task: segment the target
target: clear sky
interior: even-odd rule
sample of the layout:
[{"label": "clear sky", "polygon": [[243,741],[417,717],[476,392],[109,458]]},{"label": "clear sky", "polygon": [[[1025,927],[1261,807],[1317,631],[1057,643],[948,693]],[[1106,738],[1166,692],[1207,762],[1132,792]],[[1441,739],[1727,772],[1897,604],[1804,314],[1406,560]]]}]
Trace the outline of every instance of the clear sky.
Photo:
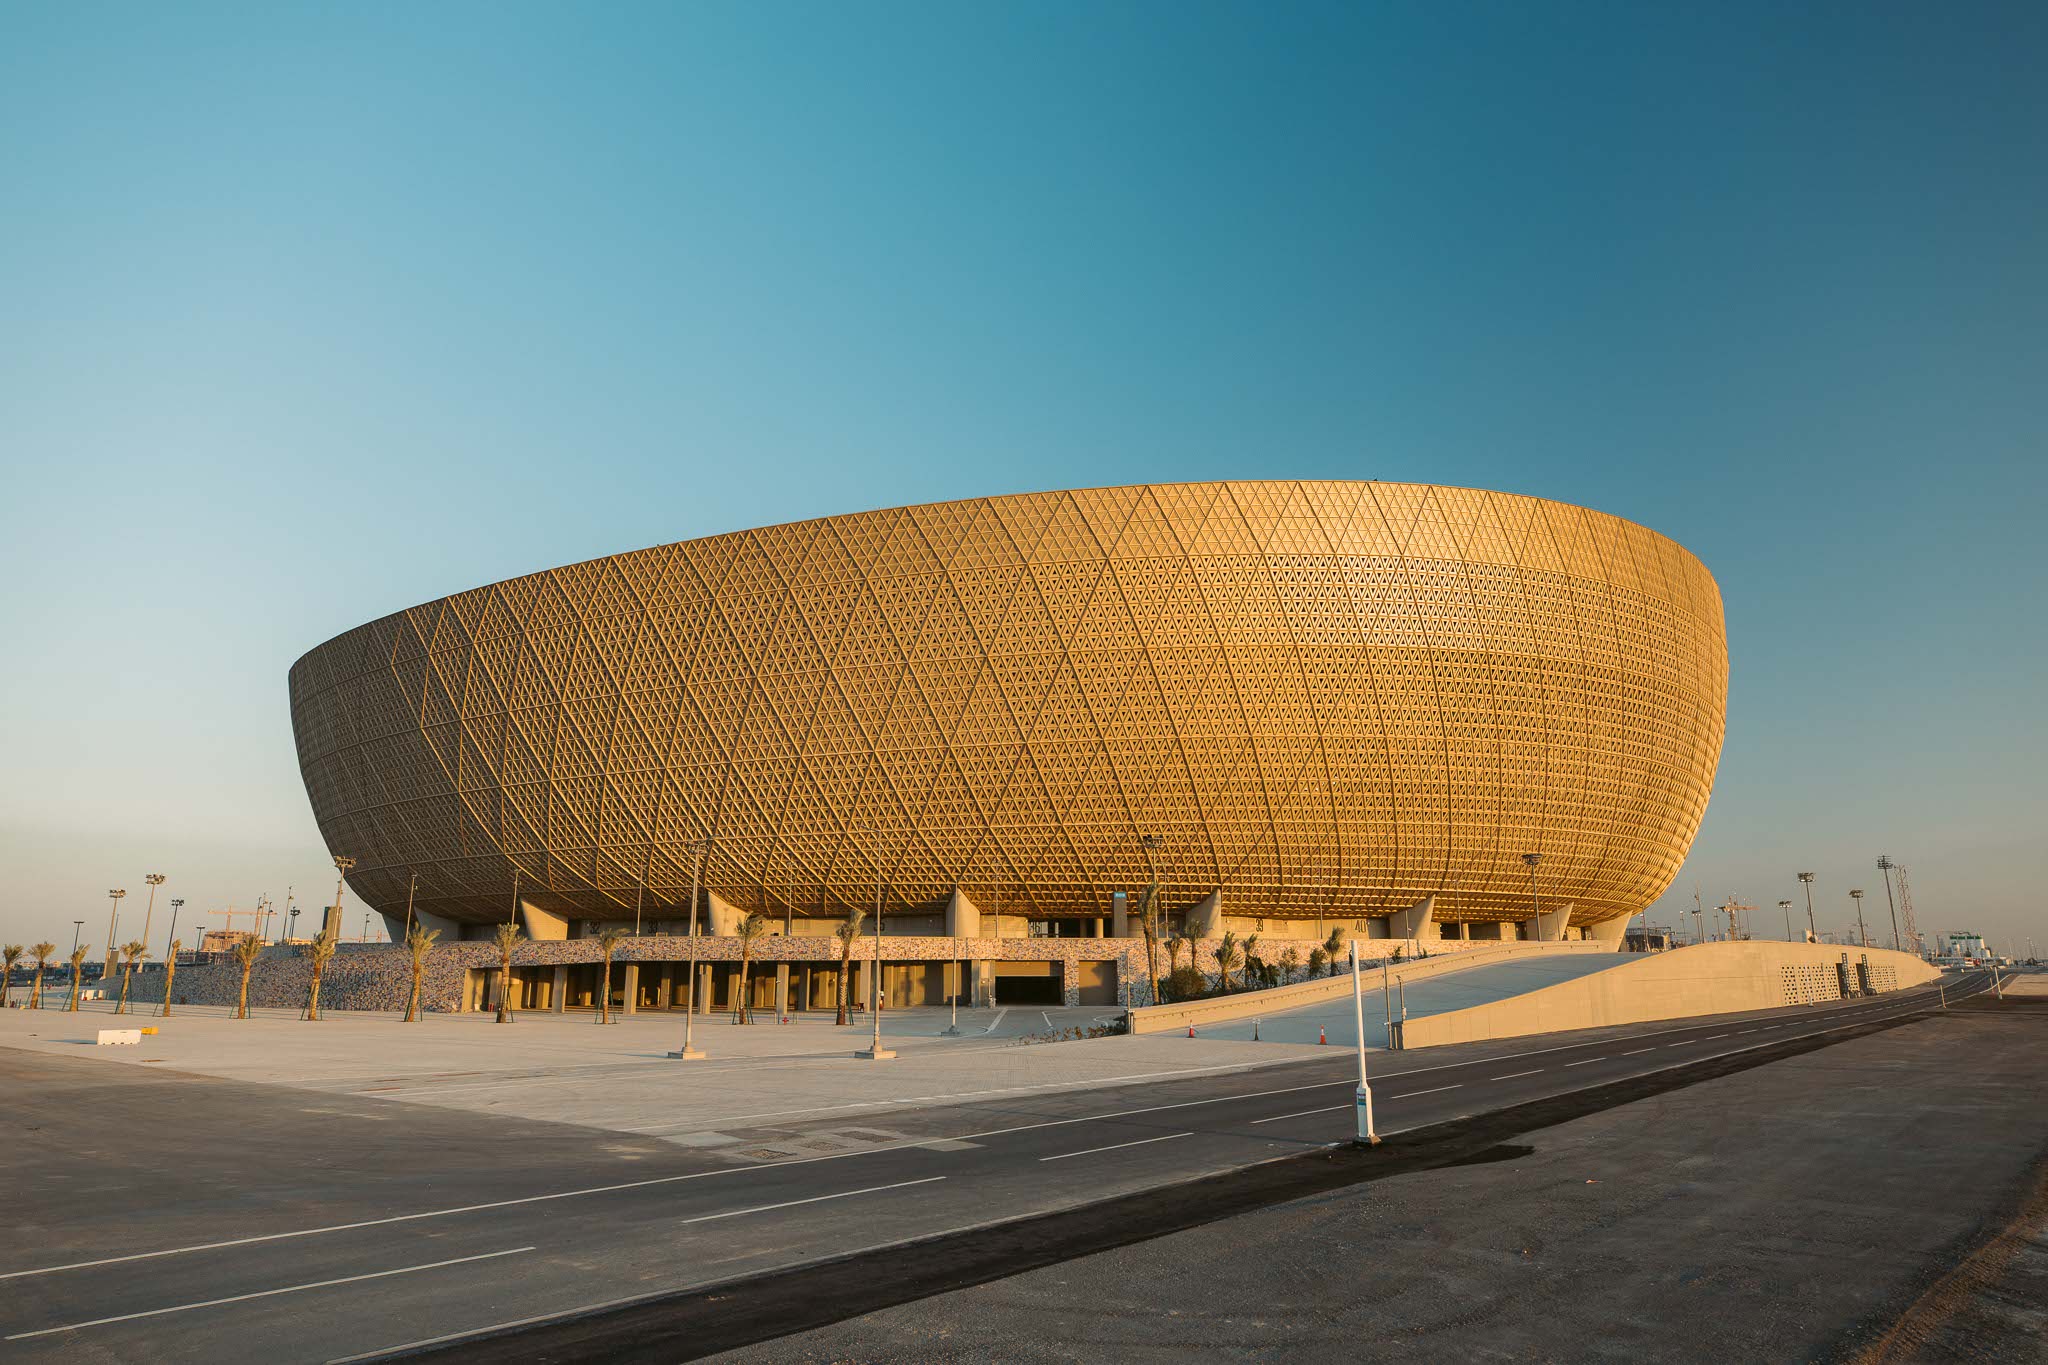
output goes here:
[{"label": "clear sky", "polygon": [[2020,4],[1347,4],[49,5],[0,1],[0,869],[0,937],[105,940],[106,892],[161,870],[194,911],[332,890],[291,747],[284,675],[303,650],[360,621],[455,590],[608,552],[806,515],[1050,486],[1255,476],[1375,478],[1487,486],[1575,502],[1638,520],[1698,552],[1724,590],[1732,665],[1728,740],[1705,828],[1658,918],[1735,893],[1771,908],[1814,869],[1823,929],[1846,923],[1850,885],[1881,899],[1880,851],[1909,866],[1921,926],[2044,940],[2048,657],[2048,6]]}]

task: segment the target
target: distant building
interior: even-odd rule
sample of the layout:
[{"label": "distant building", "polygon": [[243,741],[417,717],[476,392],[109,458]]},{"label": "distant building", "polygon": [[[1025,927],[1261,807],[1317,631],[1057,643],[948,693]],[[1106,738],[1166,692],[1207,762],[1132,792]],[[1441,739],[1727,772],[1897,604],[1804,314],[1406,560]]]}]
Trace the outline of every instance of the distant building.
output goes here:
[{"label": "distant building", "polygon": [[199,951],[203,953],[227,952],[232,950],[235,944],[252,937],[251,931],[245,930],[223,929],[206,931],[202,938]]}]

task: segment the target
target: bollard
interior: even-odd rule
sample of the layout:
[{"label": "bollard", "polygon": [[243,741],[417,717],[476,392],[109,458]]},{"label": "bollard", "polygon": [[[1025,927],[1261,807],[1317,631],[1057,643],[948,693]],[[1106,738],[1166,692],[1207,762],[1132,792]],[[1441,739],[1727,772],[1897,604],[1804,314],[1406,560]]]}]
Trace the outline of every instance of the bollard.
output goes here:
[{"label": "bollard", "polygon": [[1259,1041],[1259,1026],[1260,1022],[1259,1018],[1255,1016],[1254,1025],[1254,1034],[1253,1041]]}]

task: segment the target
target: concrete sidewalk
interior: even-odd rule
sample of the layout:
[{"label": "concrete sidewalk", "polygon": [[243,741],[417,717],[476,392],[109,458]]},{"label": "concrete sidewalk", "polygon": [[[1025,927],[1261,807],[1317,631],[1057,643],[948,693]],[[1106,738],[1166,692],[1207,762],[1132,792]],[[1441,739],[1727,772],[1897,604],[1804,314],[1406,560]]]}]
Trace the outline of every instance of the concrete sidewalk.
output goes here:
[{"label": "concrete sidewalk", "polygon": [[[895,1106],[945,1104],[1037,1091],[1094,1087],[1245,1069],[1330,1055],[1334,1049],[1167,1036],[1098,1038],[1049,1044],[1027,1039],[1092,1027],[1116,1013],[1099,1007],[961,1010],[959,1037],[944,1037],[951,1013],[938,1007],[884,1012],[882,1034],[898,1058],[878,1063],[852,1055],[869,1044],[870,1024],[863,1015],[842,1029],[826,1014],[797,1016],[785,1026],[764,1013],[753,1026],[733,1026],[724,1015],[697,1018],[694,1042],[708,1057],[684,1063],[665,1056],[682,1042],[681,1015],[637,1015],[605,1027],[592,1015],[522,1013],[509,1025],[496,1025],[488,1014],[435,1014],[409,1026],[386,1014],[331,1013],[311,1023],[288,1011],[260,1011],[241,1021],[222,1010],[183,1006],[168,1021],[148,1013],[112,1018],[110,1005],[88,1004],[80,1013],[0,1011],[0,1046],[338,1094],[350,1094],[570,1123],[686,1143],[692,1133],[774,1118],[870,1113]],[[100,1027],[158,1026],[140,1047],[96,1047],[92,1040]]]}]

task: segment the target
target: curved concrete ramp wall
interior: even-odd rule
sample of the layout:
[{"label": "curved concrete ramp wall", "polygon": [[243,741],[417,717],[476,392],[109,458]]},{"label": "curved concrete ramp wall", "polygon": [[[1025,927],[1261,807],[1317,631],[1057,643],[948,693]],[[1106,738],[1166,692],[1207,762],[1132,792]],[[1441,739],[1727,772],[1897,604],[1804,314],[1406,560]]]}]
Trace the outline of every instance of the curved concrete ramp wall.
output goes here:
[{"label": "curved concrete ramp wall", "polygon": [[1405,1047],[1417,1047],[1763,1009],[1843,998],[1844,966],[1850,995],[1903,989],[1935,979],[1940,972],[1912,955],[1880,949],[1858,950],[1835,946],[1769,941],[1702,944],[1644,957],[1625,957],[1612,969],[1495,1002],[1409,1020],[1405,1027]]}]

